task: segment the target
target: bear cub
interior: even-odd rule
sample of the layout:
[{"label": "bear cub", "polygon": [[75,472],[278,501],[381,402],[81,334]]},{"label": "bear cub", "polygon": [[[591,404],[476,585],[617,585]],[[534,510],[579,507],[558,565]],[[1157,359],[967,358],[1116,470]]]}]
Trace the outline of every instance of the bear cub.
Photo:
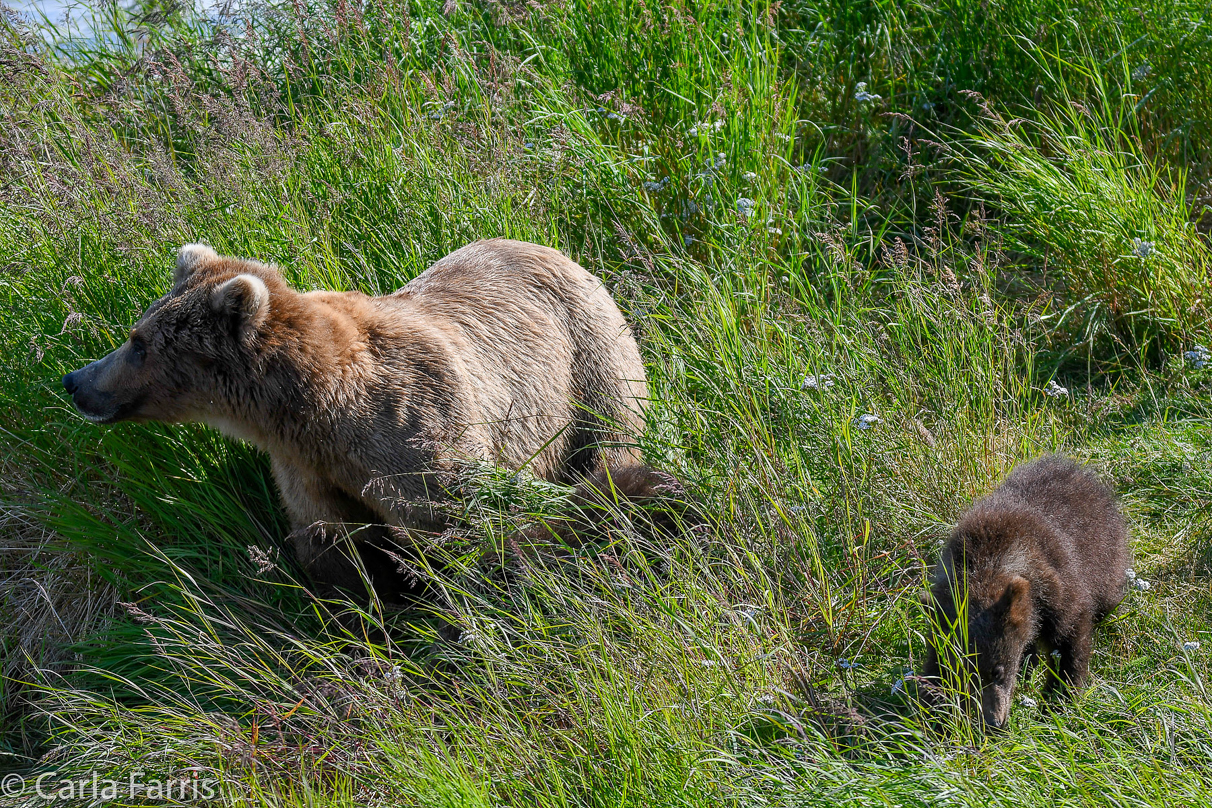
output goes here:
[{"label": "bear cub", "polygon": [[1016,469],[997,489],[968,509],[952,532],[931,578],[930,602],[934,634],[922,676],[935,687],[951,678],[941,661],[945,656],[948,672],[963,671],[966,686],[978,686],[981,715],[986,727],[1001,728],[1007,721],[1017,676],[1033,654],[1050,669],[1046,691],[1050,697],[1084,685],[1091,659],[1093,627],[1115,609],[1124,596],[1130,556],[1126,524],[1112,491],[1087,470],[1063,456],[1048,456]]}]

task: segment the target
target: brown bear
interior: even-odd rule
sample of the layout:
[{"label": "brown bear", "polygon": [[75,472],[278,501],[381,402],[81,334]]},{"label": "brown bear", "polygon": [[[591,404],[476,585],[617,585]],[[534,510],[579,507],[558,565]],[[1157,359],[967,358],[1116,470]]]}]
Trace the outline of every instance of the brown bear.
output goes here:
[{"label": "brown bear", "polygon": [[[1045,693],[1052,695],[1084,686],[1091,657],[1093,628],[1119,604],[1125,594],[1130,557],[1125,520],[1119,511],[1114,494],[1089,471],[1061,456],[1048,456],[1016,469],[997,489],[967,510],[950,536],[932,576],[930,599],[935,632],[922,676],[935,688],[945,680],[964,688],[979,682],[981,716],[986,726],[1000,729],[1007,721],[1017,675],[1030,654],[1037,654],[1050,667]],[[939,660],[944,657],[951,660],[946,672]],[[948,672],[964,675],[957,682]]]},{"label": "brown bear", "polygon": [[278,270],[263,263],[221,256],[203,244],[180,248],[171,291],[147,309],[120,348],[62,379],[78,411],[94,423],[129,421],[203,422],[266,450],[293,529],[292,538],[299,560],[318,582],[348,593],[364,592],[359,564],[384,599],[397,600],[410,589],[399,569],[399,553],[409,554],[410,532],[443,530],[446,521],[434,507],[461,461],[476,460],[529,471],[541,479],[581,485],[606,473],[643,491],[652,485],[630,438],[644,430],[645,369],[632,333],[603,283],[572,260],[548,247],[497,238],[472,244],[449,254],[392,295],[374,297],[358,292],[298,292],[289,287]]}]

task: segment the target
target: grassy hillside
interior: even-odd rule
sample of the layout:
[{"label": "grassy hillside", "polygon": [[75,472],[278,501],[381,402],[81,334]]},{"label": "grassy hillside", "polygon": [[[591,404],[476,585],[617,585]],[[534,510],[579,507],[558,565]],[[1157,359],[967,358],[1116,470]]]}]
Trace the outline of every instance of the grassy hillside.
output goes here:
[{"label": "grassy hillside", "polygon": [[[1212,784],[1212,699],[1206,684],[1212,650],[1211,433],[1209,198],[1212,190],[1212,15],[1203,1],[1167,0],[1151,7],[1045,0],[744,2],[297,0],[208,22],[167,3],[97,12],[92,40],[57,38],[10,18],[0,28],[0,286],[8,302],[0,337],[0,768],[53,778],[216,779],[213,804],[293,806],[1207,805]],[[295,287],[391,291],[458,246],[495,235],[556,245],[605,279],[641,339],[653,398],[641,446],[652,463],[679,475],[719,526],[656,549],[627,534],[560,564],[510,558],[517,526],[559,505],[564,490],[486,467],[472,477],[465,528],[431,553],[443,568],[423,571],[441,593],[428,608],[349,615],[352,605],[315,601],[282,543],[286,526],[263,455],[199,426],[91,426],[73,413],[58,378],[121,343],[143,307],[167,291],[176,247],[191,240],[279,264]],[[1117,488],[1131,523],[1138,585],[1097,637],[1092,686],[1069,706],[1037,706],[1039,679],[1025,683],[1008,732],[987,737],[960,719],[933,731],[903,692],[924,653],[923,577],[951,523],[1017,463],[1051,450],[1089,461]],[[30,790],[0,800],[43,805]]]}]

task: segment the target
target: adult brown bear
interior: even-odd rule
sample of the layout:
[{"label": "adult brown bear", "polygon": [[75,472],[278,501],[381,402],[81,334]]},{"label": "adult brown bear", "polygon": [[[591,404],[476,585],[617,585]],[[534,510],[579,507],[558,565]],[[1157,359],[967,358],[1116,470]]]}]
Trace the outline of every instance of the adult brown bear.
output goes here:
[{"label": "adult brown bear", "polygon": [[96,423],[127,421],[202,422],[266,450],[293,529],[292,538],[299,560],[319,583],[348,592],[365,591],[357,565],[334,538],[350,535],[336,525],[359,526],[352,534],[359,559],[381,597],[395,600],[410,589],[393,554],[410,551],[409,531],[441,531],[445,520],[431,507],[462,460],[476,459],[515,469],[525,467],[542,479],[589,486],[608,478],[635,487],[639,498],[668,478],[643,468],[628,438],[642,432],[647,393],[644,367],[630,329],[601,281],[553,248],[494,238],[452,252],[392,295],[372,297],[359,292],[295,292],[276,269],[263,263],[221,256],[205,245],[189,244],[179,249],[172,291],[149,307],[120,348],[62,379],[79,412]]}]

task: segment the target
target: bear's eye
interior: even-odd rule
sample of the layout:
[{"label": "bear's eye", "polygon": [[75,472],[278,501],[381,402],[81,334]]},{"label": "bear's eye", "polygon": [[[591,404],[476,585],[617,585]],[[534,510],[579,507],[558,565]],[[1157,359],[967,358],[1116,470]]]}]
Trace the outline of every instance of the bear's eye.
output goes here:
[{"label": "bear's eye", "polygon": [[146,358],[146,345],[144,341],[141,337],[136,336],[131,338],[131,343],[132,355],[137,362],[141,363]]},{"label": "bear's eye", "polygon": [[1001,680],[1003,677],[1005,672],[1005,668],[1000,665],[993,667],[991,672],[993,680]]}]

